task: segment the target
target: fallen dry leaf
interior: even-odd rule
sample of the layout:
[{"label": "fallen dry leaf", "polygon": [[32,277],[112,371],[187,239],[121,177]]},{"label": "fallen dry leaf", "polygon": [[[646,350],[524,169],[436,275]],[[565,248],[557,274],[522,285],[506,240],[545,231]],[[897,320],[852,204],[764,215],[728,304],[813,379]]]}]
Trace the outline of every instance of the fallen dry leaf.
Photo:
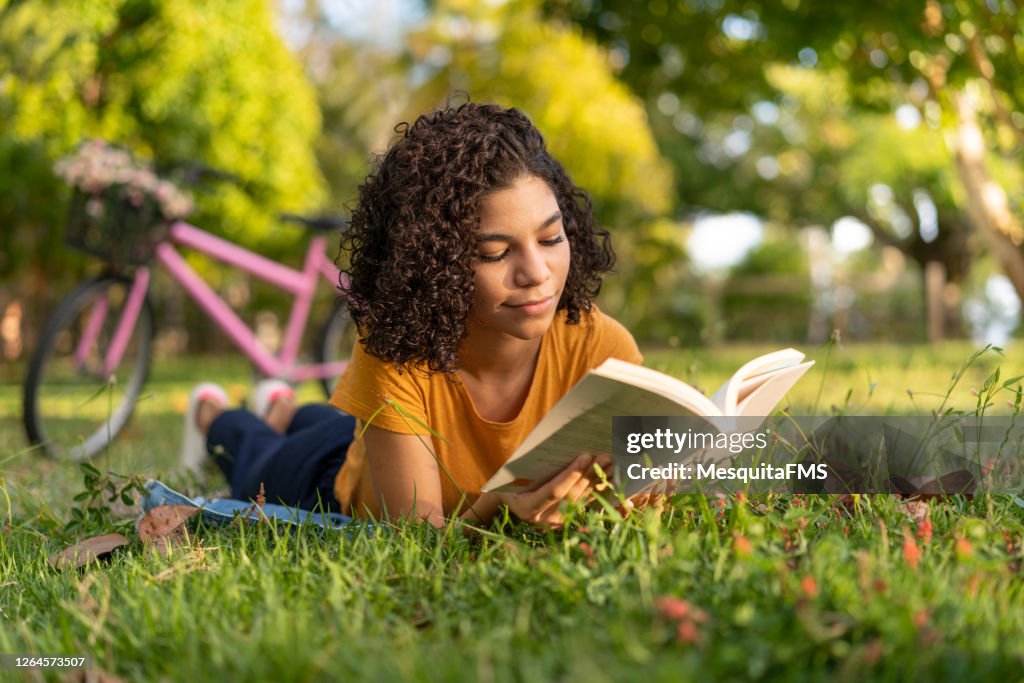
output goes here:
[{"label": "fallen dry leaf", "polygon": [[197,507],[168,505],[154,508],[148,512],[139,520],[137,527],[140,538],[147,543],[171,535],[182,527],[188,520],[199,512]]},{"label": "fallen dry leaf", "polygon": [[160,536],[149,539],[144,542],[144,553],[147,555],[158,555],[169,556],[177,548],[188,544],[188,538],[185,531],[184,524],[165,536]]},{"label": "fallen dry leaf", "polygon": [[110,554],[113,550],[129,543],[128,539],[121,534],[113,533],[86,539],[69,547],[62,551],[53,555],[49,559],[51,565],[58,569],[79,568],[93,561]]}]

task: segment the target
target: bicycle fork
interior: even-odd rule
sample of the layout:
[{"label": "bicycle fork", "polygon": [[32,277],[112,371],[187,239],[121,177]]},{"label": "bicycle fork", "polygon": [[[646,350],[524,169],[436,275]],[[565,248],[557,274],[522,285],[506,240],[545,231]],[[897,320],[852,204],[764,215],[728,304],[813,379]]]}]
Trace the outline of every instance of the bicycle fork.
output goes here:
[{"label": "bicycle fork", "polygon": [[[148,289],[150,276],[148,268],[142,266],[137,270],[131,285],[122,315],[118,322],[110,345],[103,360],[102,373],[103,377],[109,377],[120,364],[134,329]],[[74,366],[76,370],[81,370],[87,359],[90,350],[97,341],[110,308],[108,299],[105,294],[93,308],[74,353]]]}]

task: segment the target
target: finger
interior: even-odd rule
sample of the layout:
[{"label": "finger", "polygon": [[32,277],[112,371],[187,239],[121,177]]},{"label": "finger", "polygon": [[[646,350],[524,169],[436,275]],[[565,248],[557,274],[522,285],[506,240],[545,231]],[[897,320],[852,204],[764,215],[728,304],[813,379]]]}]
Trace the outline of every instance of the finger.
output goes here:
[{"label": "finger", "polygon": [[581,476],[565,494],[565,495],[553,501],[546,501],[541,504],[545,507],[538,513],[538,517],[545,518],[551,515],[555,516],[561,519],[561,513],[563,501],[570,504],[574,504],[587,495],[593,489],[593,484],[585,477]]},{"label": "finger", "polygon": [[576,502],[589,493],[589,492],[594,486],[594,482],[585,477],[581,477],[581,478],[566,495],[564,499],[572,502]]},{"label": "finger", "polygon": [[584,471],[590,460],[589,456],[582,456],[583,460],[576,459],[584,464],[578,468],[572,466],[568,468],[530,495],[530,500],[539,508],[546,508],[560,500],[573,488],[580,479],[586,481]]},{"label": "finger", "polygon": [[558,511],[556,511],[546,515],[545,515],[540,524],[552,530],[558,530],[564,526],[564,519]]}]

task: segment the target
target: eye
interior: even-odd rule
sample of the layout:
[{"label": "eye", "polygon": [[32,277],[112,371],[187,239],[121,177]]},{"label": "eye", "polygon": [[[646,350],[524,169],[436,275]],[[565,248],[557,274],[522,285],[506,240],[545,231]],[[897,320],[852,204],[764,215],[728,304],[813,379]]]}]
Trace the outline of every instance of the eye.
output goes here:
[{"label": "eye", "polygon": [[544,246],[554,246],[561,243],[565,241],[565,236],[561,234],[554,238],[540,241],[540,244]]},{"label": "eye", "polygon": [[477,257],[480,261],[485,262],[498,262],[504,260],[508,255],[510,251],[509,249],[505,249],[504,251],[499,254],[495,255],[490,255],[478,254]]}]

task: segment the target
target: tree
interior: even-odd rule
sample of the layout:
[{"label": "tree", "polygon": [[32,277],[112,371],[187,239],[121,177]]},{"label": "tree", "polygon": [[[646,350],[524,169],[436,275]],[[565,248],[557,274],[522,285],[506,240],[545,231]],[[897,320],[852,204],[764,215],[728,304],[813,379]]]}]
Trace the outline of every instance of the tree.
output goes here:
[{"label": "tree", "polygon": [[129,147],[139,156],[160,161],[198,160],[233,173],[244,179],[243,187],[219,186],[199,194],[197,222],[212,225],[231,239],[275,253],[290,248],[295,233],[273,229],[276,210],[311,208],[323,200],[323,182],[312,151],[320,123],[315,95],[299,63],[278,38],[267,1],[212,2],[200,0],[21,0],[0,0],[0,118],[5,122],[0,141],[0,224],[5,225],[0,237],[0,276],[16,279],[26,296],[44,295],[53,282],[63,292],[67,281],[81,276],[82,261],[58,248],[64,218],[66,191],[52,175],[52,163],[87,137],[103,137]]},{"label": "tree", "polygon": [[[320,148],[330,184],[339,196],[352,197],[369,151],[381,152],[394,134],[393,125],[443,104],[454,92],[462,91],[475,101],[492,101],[524,110],[542,131],[553,154],[563,162],[576,183],[590,191],[599,221],[611,228],[620,258],[620,275],[607,281],[605,301],[629,324],[655,320],[658,307],[672,303],[653,296],[649,315],[643,315],[655,283],[684,276],[685,254],[678,231],[667,238],[663,216],[673,210],[672,170],[660,154],[642,104],[613,74],[607,52],[586,39],[573,27],[543,19],[536,0],[514,0],[504,3],[481,3],[464,0],[438,0],[430,4],[430,12],[395,45],[381,45],[369,40],[358,40],[324,29],[325,20],[316,3],[306,5],[305,18],[313,25],[302,55],[313,68],[324,112],[325,132]],[[669,326],[676,315],[664,309],[661,323]],[[671,274],[658,269],[670,261]]]},{"label": "tree", "polygon": [[[748,168],[767,150],[746,145],[742,133],[750,133],[762,113],[785,106],[788,94],[773,78],[780,68],[812,72],[818,78],[843,80],[843,104],[869,140],[879,120],[905,105],[915,109],[933,140],[941,140],[946,160],[938,185],[920,185],[939,209],[939,238],[928,244],[900,239],[883,220],[868,222],[880,238],[892,242],[916,260],[938,258],[950,265],[968,230],[981,238],[1024,299],[1024,239],[1019,204],[1009,200],[1005,187],[1019,187],[1016,156],[1024,139],[1024,83],[1017,72],[1024,50],[1019,38],[1024,18],[1012,2],[839,3],[688,0],[670,5],[666,0],[636,3],[619,0],[548,0],[547,12],[579,24],[601,42],[618,51],[622,77],[646,100],[664,151],[676,163],[679,194],[692,205],[728,210],[764,210],[760,188],[785,189],[784,173],[751,181]],[[777,156],[786,153],[813,183],[786,198],[769,200],[797,216],[802,206],[818,211],[817,222],[829,223],[841,209],[873,220],[863,198],[844,190],[836,161],[854,147],[806,145],[812,127],[778,128]],[[897,146],[887,149],[899,170],[912,164],[915,154],[933,155],[934,147]],[[893,191],[906,216],[908,193]]]}]

